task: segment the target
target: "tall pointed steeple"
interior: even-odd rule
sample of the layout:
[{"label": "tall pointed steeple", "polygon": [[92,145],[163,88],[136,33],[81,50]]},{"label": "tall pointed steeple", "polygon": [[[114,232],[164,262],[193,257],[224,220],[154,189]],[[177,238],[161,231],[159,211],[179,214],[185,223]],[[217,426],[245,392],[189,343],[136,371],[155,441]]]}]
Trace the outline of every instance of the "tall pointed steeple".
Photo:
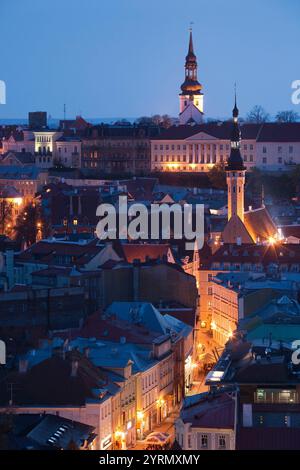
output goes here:
[{"label": "tall pointed steeple", "polygon": [[196,57],[194,52],[193,41],[192,30],[190,27],[190,35],[189,42],[188,55],[186,57],[186,63],[189,60],[196,60]]},{"label": "tall pointed steeple", "polygon": [[239,111],[237,106],[236,89],[235,91],[235,102],[234,107],[232,113],[233,118],[233,122],[231,134],[231,150],[229,158],[228,158],[226,170],[228,171],[235,170],[245,170],[243,159],[241,155],[240,150],[241,134],[238,122]]},{"label": "tall pointed steeple", "polygon": [[187,55],[185,61],[185,80],[181,87],[182,92],[189,95],[200,94],[201,88],[202,90],[202,85],[198,82],[197,77],[197,60],[196,56],[194,52],[193,41],[192,31],[190,28],[189,46]]},{"label": "tall pointed steeple", "polygon": [[[199,82],[197,78],[197,58],[195,54],[194,49],[192,29],[190,27],[189,39],[188,52],[185,59],[185,80],[181,86],[180,101],[180,114],[182,114],[186,109],[190,107],[189,111],[184,118],[184,121],[190,120],[198,122],[202,122],[203,108],[203,99],[202,86]],[[194,105],[191,108],[190,105]]]},{"label": "tall pointed steeple", "polygon": [[244,222],[244,196],[245,170],[246,170],[240,150],[241,142],[241,134],[238,122],[239,111],[237,106],[236,91],[235,92],[235,104],[232,112],[233,118],[232,128],[230,137],[231,147],[230,155],[227,161],[226,171],[228,192],[228,221],[234,216],[238,216]]}]

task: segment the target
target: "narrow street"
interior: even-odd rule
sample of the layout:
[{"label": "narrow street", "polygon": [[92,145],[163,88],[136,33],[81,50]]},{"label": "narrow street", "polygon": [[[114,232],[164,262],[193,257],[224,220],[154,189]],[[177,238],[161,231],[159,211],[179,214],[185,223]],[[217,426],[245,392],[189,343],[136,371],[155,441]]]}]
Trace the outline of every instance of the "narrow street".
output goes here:
[{"label": "narrow street", "polygon": [[[205,379],[209,369],[216,361],[216,358],[221,354],[222,350],[218,344],[213,338],[211,334],[208,330],[200,329],[199,327],[196,331],[194,346],[194,357],[195,367],[193,375],[193,382],[192,386],[187,395],[192,395],[202,393],[208,391],[208,388],[205,384]],[[206,371],[205,366],[209,368]]]},{"label": "narrow street", "polygon": [[[162,432],[170,434],[170,441],[172,445],[175,439],[175,422],[179,414],[178,410],[177,412],[172,413],[166,418],[164,422],[159,425],[155,426],[152,431],[153,432]],[[147,445],[144,439],[139,441],[137,441],[136,446],[132,449],[135,450],[143,450],[145,449]]]}]

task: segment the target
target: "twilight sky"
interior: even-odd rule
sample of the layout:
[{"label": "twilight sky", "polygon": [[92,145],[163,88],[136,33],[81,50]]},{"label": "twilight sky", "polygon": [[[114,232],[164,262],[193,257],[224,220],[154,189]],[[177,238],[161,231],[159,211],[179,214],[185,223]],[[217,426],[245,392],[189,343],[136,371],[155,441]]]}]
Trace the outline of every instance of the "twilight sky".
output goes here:
[{"label": "twilight sky", "polygon": [[67,107],[67,118],[80,113],[85,117],[136,117],[158,113],[176,116],[179,108],[178,99],[179,88],[184,78],[184,59],[187,51],[189,22],[193,21],[194,45],[198,60],[198,79],[203,84],[205,113],[208,117],[225,117],[229,115],[233,102],[233,83],[237,82],[239,106],[242,116],[255,104],[260,104],[273,115],[279,110],[292,109],[300,113],[300,105],[296,106],[291,103],[291,82],[300,78],[300,4],[299,0],[62,0],[0,0],[0,80],[5,80],[7,89],[7,105],[0,105],[0,118],[25,118],[29,110],[45,110],[53,117],[62,118],[64,102]]}]

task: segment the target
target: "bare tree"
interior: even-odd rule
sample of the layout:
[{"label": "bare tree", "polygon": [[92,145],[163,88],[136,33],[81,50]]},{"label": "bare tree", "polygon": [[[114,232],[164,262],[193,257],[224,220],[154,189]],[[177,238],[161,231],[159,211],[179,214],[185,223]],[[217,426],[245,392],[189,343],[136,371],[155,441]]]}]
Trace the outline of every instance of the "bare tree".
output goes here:
[{"label": "bare tree", "polygon": [[162,116],[162,126],[165,128],[167,128],[171,126],[172,124],[172,120],[170,116],[166,114]]},{"label": "bare tree", "polygon": [[246,120],[247,122],[256,123],[261,123],[268,122],[270,117],[268,113],[265,111],[263,107],[259,105],[255,105],[250,111],[247,115]]},{"label": "bare tree", "polygon": [[158,114],[154,115],[151,118],[152,122],[156,125],[159,126],[162,122],[162,116]]},{"label": "bare tree", "polygon": [[299,115],[297,112],[290,110],[286,111],[281,111],[277,113],[276,117],[276,121],[279,122],[285,123],[296,122],[299,120]]},{"label": "bare tree", "polygon": [[153,123],[151,117],[143,116],[139,118],[135,121],[137,123],[135,124],[149,126]]},{"label": "bare tree", "polygon": [[160,126],[167,128],[171,126],[172,124],[172,120],[170,116],[166,114],[164,115],[154,114],[156,115],[154,115],[150,117],[145,116],[140,118],[136,120],[136,123],[140,125],[145,125],[149,126],[153,125]]}]

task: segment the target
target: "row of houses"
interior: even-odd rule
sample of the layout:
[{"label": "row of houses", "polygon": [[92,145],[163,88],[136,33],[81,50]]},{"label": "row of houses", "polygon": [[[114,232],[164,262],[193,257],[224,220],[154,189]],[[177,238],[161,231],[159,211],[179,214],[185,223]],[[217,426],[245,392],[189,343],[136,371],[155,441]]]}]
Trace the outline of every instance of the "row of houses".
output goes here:
[{"label": "row of houses", "polygon": [[149,303],[137,302],[115,302],[103,313],[98,313],[88,318],[82,327],[53,332],[51,339],[40,337],[36,347],[18,356],[18,369],[4,374],[0,389],[2,412],[10,411],[16,414],[52,414],[93,427],[97,436],[92,448],[97,449],[123,449],[134,447],[137,441],[142,439],[157,425],[166,419],[180,404],[192,379],[191,359],[193,350],[193,328],[170,315],[163,315]]},{"label": "row of houses", "polygon": [[[35,130],[23,128],[15,128],[9,135],[5,134],[1,143],[1,165],[31,165],[46,169],[59,165],[69,168],[80,169],[92,174],[130,174],[137,175],[163,171],[180,172],[207,172],[216,164],[225,164],[230,154],[230,139],[231,125],[229,121],[188,125],[175,125],[165,130],[159,126],[125,125],[103,125],[93,126],[79,116],[73,121],[61,122],[58,129],[43,128]],[[300,162],[300,123],[272,123],[241,123],[241,131],[243,143],[241,151],[245,166],[249,169],[256,167],[264,171],[287,171]]]}]

